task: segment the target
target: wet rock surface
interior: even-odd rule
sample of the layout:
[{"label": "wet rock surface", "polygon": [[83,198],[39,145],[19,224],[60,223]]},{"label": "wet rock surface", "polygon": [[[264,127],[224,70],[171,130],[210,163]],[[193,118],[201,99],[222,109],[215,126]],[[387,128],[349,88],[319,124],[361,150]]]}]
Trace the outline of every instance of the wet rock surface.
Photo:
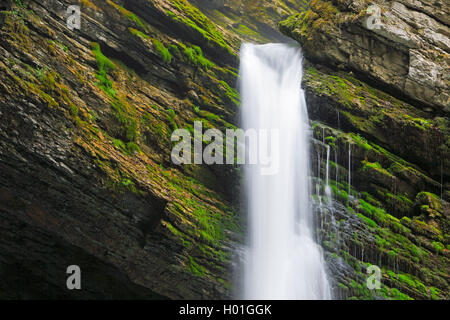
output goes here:
[{"label": "wet rock surface", "polygon": [[[311,1],[309,9],[291,17],[280,24],[281,29],[285,34],[294,38],[301,42],[309,59],[336,67],[343,67],[353,71],[379,87],[399,97],[410,99],[411,103],[424,110],[428,108],[434,112],[449,115],[450,99],[448,92],[449,51],[450,47],[448,18],[444,18],[443,12],[449,12],[448,2],[442,1],[431,2],[425,1],[406,1]],[[368,12],[369,5],[376,5],[376,9]]]},{"label": "wet rock surface", "polygon": [[[212,4],[201,1],[81,1],[82,29],[71,31],[66,27],[65,10],[70,3],[56,0],[31,1],[0,1],[0,27],[0,297],[12,299],[53,298],[121,298],[217,299],[230,297],[234,291],[231,271],[235,244],[241,242],[245,223],[240,214],[238,185],[239,169],[226,166],[174,166],[170,159],[170,134],[177,128],[192,128],[194,120],[202,121],[204,128],[234,128],[238,123],[239,96],[236,89],[239,45],[243,39],[262,42],[286,39],[276,31],[277,22],[295,14],[280,25],[282,32],[302,43],[306,57],[303,84],[309,109],[313,137],[312,178],[314,206],[317,217],[318,241],[322,242],[336,299],[448,299],[450,184],[448,99],[448,7],[445,1],[375,1],[382,9],[382,29],[367,30],[367,1],[286,1],[266,2],[218,1]],[[85,291],[71,292],[66,289],[67,265],[80,264]],[[367,270],[373,263],[382,269],[382,287],[377,291],[366,289]],[[329,183],[333,200],[325,198],[326,148],[330,148]]]}]

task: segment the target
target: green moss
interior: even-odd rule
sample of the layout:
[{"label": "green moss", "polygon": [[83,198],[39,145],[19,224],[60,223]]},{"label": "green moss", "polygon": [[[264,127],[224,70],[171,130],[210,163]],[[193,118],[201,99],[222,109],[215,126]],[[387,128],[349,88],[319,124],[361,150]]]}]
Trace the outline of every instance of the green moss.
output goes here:
[{"label": "green moss", "polygon": [[333,148],[335,147],[335,144],[336,138],[332,136],[329,136],[325,137],[325,142]]},{"label": "green moss", "polygon": [[240,96],[238,92],[234,89],[230,87],[230,85],[224,81],[219,81],[220,85],[225,89],[225,92],[228,97],[235,105],[239,105],[240,101]]},{"label": "green moss", "polygon": [[365,160],[362,161],[363,167],[362,166],[363,171],[365,171],[369,168],[376,169],[381,170],[379,169],[383,169],[383,168],[378,162],[372,163],[369,162]]},{"label": "green moss", "polygon": [[194,104],[193,108],[195,113],[198,114],[200,113],[200,107],[199,106],[195,106]]},{"label": "green moss", "polygon": [[71,105],[70,107],[70,111],[72,115],[76,117],[77,116],[78,116],[79,111],[78,107],[74,106],[76,105]]},{"label": "green moss", "polygon": [[113,2],[114,1],[107,0],[108,5],[109,4],[115,8],[123,15],[129,20],[133,22],[139,27],[146,32],[150,31],[148,29],[148,28],[137,15],[121,6]]},{"label": "green moss", "polygon": [[395,195],[388,192],[387,194],[386,192],[386,202],[389,208],[395,212],[399,214],[399,216],[403,216],[408,214],[412,211],[414,203],[408,198],[404,195]]},{"label": "green moss", "polygon": [[113,145],[118,148],[123,149],[121,150],[126,150],[126,146],[124,142],[122,140],[118,139],[114,139],[113,141]]},{"label": "green moss", "polygon": [[50,44],[59,46],[64,52],[68,52],[69,48],[65,45],[57,41],[53,40],[48,40],[48,41]]},{"label": "green moss", "polygon": [[402,217],[400,220],[401,222],[407,226],[409,226],[411,222],[411,219],[408,217]]},{"label": "green moss", "polygon": [[97,64],[98,71],[96,75],[97,79],[99,80],[98,85],[101,89],[111,97],[115,97],[116,93],[112,86],[112,81],[108,77],[109,72],[116,69],[115,64],[102,53],[100,47],[99,43],[92,43],[91,45]]},{"label": "green moss", "polygon": [[396,288],[392,288],[390,291],[390,295],[393,300],[413,300],[412,298],[405,294],[401,292]]},{"label": "green moss", "polygon": [[397,279],[398,277],[398,275],[391,270],[387,270],[387,274],[388,274],[390,278]]},{"label": "green moss", "polygon": [[289,18],[279,24],[280,29],[285,35],[292,36],[295,34],[296,39],[302,41],[305,39],[312,39],[316,31],[324,32],[328,33],[334,29],[336,15],[338,12],[337,8],[330,2],[326,1],[311,1],[308,9],[289,17]]},{"label": "green moss", "polygon": [[384,209],[373,206],[367,202],[360,198],[359,203],[359,210],[366,216],[370,217],[380,224],[382,225],[386,225],[388,220],[387,217],[386,213]]},{"label": "green moss", "polygon": [[442,205],[438,196],[430,192],[421,192],[416,195],[416,203],[420,205],[428,205],[430,208],[439,212],[442,212]]},{"label": "green moss", "polygon": [[136,143],[132,142],[128,142],[126,146],[126,150],[127,149],[129,154],[140,153],[141,151],[139,147]]},{"label": "green moss", "polygon": [[440,300],[440,298],[441,290],[440,290],[437,288],[433,287],[429,287],[430,292],[431,294],[431,298],[434,300]]},{"label": "green moss", "polygon": [[56,78],[56,73],[44,68],[45,69],[40,69],[36,71],[38,79],[39,79],[43,87],[43,88],[46,92],[50,92],[54,90],[56,85],[56,83],[55,76]]},{"label": "green moss", "polygon": [[395,250],[391,250],[387,252],[388,256],[392,259],[396,258],[398,256],[397,252],[393,251]]},{"label": "green moss", "polygon": [[242,35],[253,37],[260,38],[260,37],[259,33],[251,29],[245,25],[243,24],[239,24],[237,28],[236,27],[236,31]]},{"label": "green moss", "polygon": [[172,129],[173,130],[179,129],[178,128],[178,126],[175,120],[176,116],[176,114],[174,110],[173,109],[169,109],[168,111],[167,109],[167,118],[169,122]]},{"label": "green moss", "polygon": [[337,286],[343,290],[347,291],[348,289],[349,288],[345,285],[339,282],[338,284],[339,285]]},{"label": "green moss", "polygon": [[170,11],[165,12],[174,20],[180,22],[186,25],[196,31],[203,36],[206,40],[215,44],[227,50],[230,54],[234,54],[226,42],[222,35],[217,29],[216,27],[202,12],[185,0],[169,0],[179,11],[181,15],[177,15]]},{"label": "green moss", "polygon": [[[403,128],[409,132],[411,127],[417,124],[416,117],[419,112],[411,106],[379,90],[375,89],[343,72],[330,72],[326,73],[310,67],[306,67],[304,78],[305,85],[308,89],[312,89],[316,95],[325,97],[335,102],[339,109],[342,121],[348,122],[354,129],[368,137],[376,137],[386,144],[392,145],[392,143],[386,135],[390,128],[386,128],[386,123],[395,122],[395,128]],[[405,161],[395,157],[387,152],[383,149],[352,134],[352,138],[359,147],[363,148],[367,155],[377,152],[387,156],[391,160],[406,166]],[[419,123],[425,123],[423,120]]]},{"label": "green moss", "polygon": [[96,112],[95,111],[90,109],[89,111],[90,121],[91,123],[95,123],[96,121],[98,116]]},{"label": "green moss", "polygon": [[218,282],[222,284],[225,288],[229,290],[231,289],[231,285],[230,282],[220,278],[216,280],[218,281]]},{"label": "green moss", "polygon": [[113,88],[113,83],[108,77],[108,73],[116,69],[116,65],[102,53],[98,43],[92,43],[92,49],[97,63],[98,71],[96,76],[99,81],[98,85],[108,96],[111,100],[111,105],[115,117],[122,127],[122,136],[127,139],[128,142],[132,142],[136,141],[138,134],[138,123],[131,114],[133,111],[132,109],[125,100],[118,97],[116,92]]},{"label": "green moss", "polygon": [[381,207],[381,203],[374,198],[373,196],[366,192],[361,192],[361,195],[365,201],[366,201],[372,205],[376,207]]},{"label": "green moss", "polygon": [[207,70],[215,66],[215,64],[203,56],[203,53],[201,48],[197,46],[193,46],[191,47],[185,47],[183,53],[189,63],[194,66],[197,67]]},{"label": "green moss", "polygon": [[437,253],[443,253],[445,249],[445,247],[441,242],[433,241],[432,244]]},{"label": "green moss", "polygon": [[143,39],[149,39],[150,37],[146,34],[142,32],[141,31],[131,27],[128,28],[131,33]]},{"label": "green moss", "polygon": [[374,228],[378,226],[377,225],[374,221],[367,217],[363,215],[358,213],[357,215],[366,222],[369,226]]},{"label": "green moss", "polygon": [[177,229],[170,223],[169,222],[165,222],[165,226],[175,235],[181,238],[182,236],[183,238],[183,233],[181,232]]},{"label": "green moss", "polygon": [[168,47],[169,52],[174,56],[180,59],[182,58],[182,55],[180,50],[178,46],[174,44],[170,44]]},{"label": "green moss", "polygon": [[42,99],[47,102],[48,106],[51,107],[58,107],[59,105],[59,103],[52,97],[50,95],[39,89],[37,89],[37,92]]},{"label": "green moss", "polygon": [[158,40],[157,39],[153,39],[153,43],[155,47],[156,50],[166,63],[171,63],[172,59],[172,56],[168,49]]},{"label": "green moss", "polygon": [[363,148],[364,150],[368,151],[372,150],[372,146],[370,146],[366,139],[359,134],[356,134],[350,133],[350,135],[359,147]]},{"label": "green moss", "polygon": [[222,119],[219,116],[210,112],[202,110],[198,111],[200,112],[197,112],[199,116],[203,117],[207,119],[212,122],[216,121],[220,121]]},{"label": "green moss", "polygon": [[195,275],[201,277],[205,276],[206,268],[202,266],[195,262],[195,260],[190,256],[189,255],[189,260],[188,269]]},{"label": "green moss", "polygon": [[382,238],[378,235],[375,235],[377,245],[381,248],[381,249],[386,248],[390,246],[390,244],[386,239]]},{"label": "green moss", "polygon": [[142,196],[146,194],[146,192],[141,190],[136,187],[135,183],[132,179],[132,178],[128,176],[123,174],[117,169],[116,170],[116,175],[118,178],[118,180],[107,180],[106,184],[110,190],[111,189],[114,193],[118,194],[122,194],[128,192],[134,193],[135,194],[139,196]]},{"label": "green moss", "polygon": [[114,112],[114,115],[119,123],[121,124],[122,128],[122,134],[129,142],[136,141],[138,134],[138,124],[136,120],[132,117],[129,114],[131,107],[125,102],[120,99],[113,97],[111,105]]},{"label": "green moss", "polygon": [[195,210],[194,215],[196,216],[200,230],[200,234],[202,238],[206,241],[210,243],[215,243],[218,239],[222,238],[221,230],[219,229],[219,225],[212,222],[210,216],[211,212],[210,212],[204,208],[199,208]]},{"label": "green moss", "polygon": [[417,287],[416,286],[415,282],[409,275],[405,274],[399,274],[398,276],[398,280],[402,282],[407,284],[409,286],[413,288]]},{"label": "green moss", "polygon": [[410,250],[411,255],[415,256],[416,257],[421,257],[422,255],[422,250],[420,248],[413,244],[410,244],[408,247],[409,252]]}]

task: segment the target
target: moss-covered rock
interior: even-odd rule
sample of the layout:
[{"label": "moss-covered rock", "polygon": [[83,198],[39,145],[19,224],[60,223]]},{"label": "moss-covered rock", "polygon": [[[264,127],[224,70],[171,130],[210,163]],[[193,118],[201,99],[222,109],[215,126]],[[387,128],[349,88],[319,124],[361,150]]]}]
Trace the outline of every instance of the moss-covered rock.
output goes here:
[{"label": "moss-covered rock", "polygon": [[[313,0],[306,9],[290,17],[279,25],[282,32],[300,42],[308,58],[317,62],[354,71],[373,83],[381,86],[399,97],[406,96],[419,107],[426,105],[439,112],[450,113],[450,100],[446,88],[448,84],[445,79],[445,71],[449,66],[448,46],[447,25],[439,20],[436,13],[443,9],[438,4],[432,5],[433,10],[418,13],[417,8],[408,1],[407,3],[383,1],[351,1],[341,0],[335,1]],[[380,16],[375,27],[373,24],[369,7],[375,4]],[[421,25],[426,25],[430,32],[421,32]],[[447,39],[442,42],[437,38]],[[415,19],[408,18],[415,15]]]}]

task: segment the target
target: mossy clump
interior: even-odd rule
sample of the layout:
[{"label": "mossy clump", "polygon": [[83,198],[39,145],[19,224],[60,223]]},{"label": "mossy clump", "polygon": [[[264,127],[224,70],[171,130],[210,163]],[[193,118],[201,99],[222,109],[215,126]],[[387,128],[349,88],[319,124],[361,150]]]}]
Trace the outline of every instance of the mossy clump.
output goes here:
[{"label": "mossy clump", "polygon": [[234,55],[234,54],[222,35],[218,30],[213,22],[206,17],[200,10],[185,0],[169,0],[172,5],[178,10],[180,14],[178,15],[171,11],[166,11],[167,15],[175,21],[180,22],[189,27],[195,30],[200,34],[208,41],[214,43],[228,51],[228,53]]},{"label": "mossy clump", "polygon": [[376,207],[367,202],[362,199],[359,200],[359,205],[358,210],[364,214],[364,215],[373,219],[379,224],[385,227],[388,223],[388,214],[386,214],[385,210],[381,208]]},{"label": "mossy clump", "polygon": [[396,300],[414,300],[414,299],[405,294],[401,292],[396,288],[392,288],[390,291],[390,295],[391,299]]},{"label": "mossy clump", "polygon": [[373,228],[377,227],[377,224],[371,219],[363,215],[358,213],[358,217],[359,217],[366,222],[368,226]]},{"label": "mossy clump", "polygon": [[129,142],[136,142],[138,135],[138,121],[131,115],[134,111],[132,107],[128,103],[125,98],[118,97],[116,91],[113,87],[113,82],[108,77],[109,73],[117,68],[115,64],[101,52],[100,45],[97,43],[92,43],[92,50],[96,59],[98,68],[96,76],[99,81],[98,85],[108,96],[111,100],[111,106],[115,117],[122,127],[122,131],[121,135]]},{"label": "mossy clump", "polygon": [[98,80],[98,85],[104,92],[108,94],[108,96],[113,97],[116,95],[116,91],[112,88],[112,81],[108,77],[108,73],[116,69],[116,67],[114,63],[104,55],[101,51],[100,45],[97,43],[91,43],[93,53],[97,63],[97,68],[98,68],[96,76]]},{"label": "mossy clump", "polygon": [[122,135],[126,138],[128,142],[133,142],[137,140],[138,134],[138,123],[136,119],[132,116],[130,116],[131,107],[124,100],[114,97],[111,102],[111,106],[114,112],[114,115],[119,123],[121,124],[122,128]]},{"label": "mossy clump", "polygon": [[231,88],[229,84],[224,81],[219,81],[220,86],[224,89],[227,96],[236,106],[239,106],[240,102],[240,96],[236,89]]},{"label": "mossy clump", "polygon": [[173,109],[169,109],[168,111],[167,109],[167,120],[168,120],[172,130],[174,130],[178,129],[178,126],[176,122],[176,114],[174,110]]},{"label": "mossy clump", "polygon": [[441,290],[438,290],[440,289],[434,287],[430,287],[429,289],[430,291],[431,299],[434,300],[440,300],[441,298],[440,299]]},{"label": "mossy clump", "polygon": [[386,194],[386,200],[385,200],[388,208],[393,212],[397,213],[397,217],[402,217],[406,215],[410,215],[412,213],[414,205],[414,202],[411,200],[406,196],[402,194],[399,194],[395,195],[388,192]]},{"label": "mossy clump", "polygon": [[331,2],[325,1],[312,0],[309,5],[309,9],[305,10],[290,17],[284,21],[280,22],[279,26],[281,31],[287,35],[296,34],[300,40],[302,38],[312,39],[314,31],[319,30],[325,32],[334,29],[335,17],[338,12],[337,8],[335,8]]},{"label": "mossy clump", "polygon": [[[115,176],[109,177],[110,179],[106,181],[106,186],[112,191],[117,194],[122,194],[130,192],[136,195],[141,196],[145,195],[145,191],[142,190],[137,187],[133,178],[123,173],[119,169],[115,169]],[[98,163],[102,168],[106,165],[101,163],[101,161],[98,161]]]},{"label": "mossy clump", "polygon": [[424,192],[421,192],[416,195],[415,201],[418,206],[426,205],[430,207],[430,208],[439,212],[442,212],[442,204],[438,196],[430,192]]},{"label": "mossy clump", "polygon": [[235,28],[236,31],[242,35],[257,38],[261,38],[261,37],[258,32],[255,31],[251,29],[245,25],[243,24],[239,24],[237,28]]},{"label": "mossy clump", "polygon": [[47,92],[51,92],[55,89],[56,83],[56,79],[55,79],[57,76],[55,72],[44,68],[43,69],[39,69],[35,72],[42,85],[44,90]]},{"label": "mossy clump", "polygon": [[203,56],[203,52],[201,48],[198,46],[193,46],[191,47],[185,47],[183,51],[187,61],[192,65],[203,69],[206,70],[215,66],[215,64]]},{"label": "mossy clump", "polygon": [[356,134],[350,133],[351,138],[355,141],[357,145],[367,151],[369,151],[373,149],[371,145],[370,145],[366,139],[359,134]]},{"label": "mossy clump", "polygon": [[445,246],[440,242],[434,241],[432,242],[433,248],[434,248],[436,252],[441,253],[443,253],[445,249]]},{"label": "mossy clump", "polygon": [[302,10],[298,13],[279,23],[280,31],[286,35],[293,37],[302,42],[305,40],[312,40],[316,36],[323,34],[328,34],[332,35],[339,31],[339,25],[345,23],[356,20],[367,13],[365,10],[358,12],[340,12],[338,8],[334,5],[337,1],[311,0],[306,8]]},{"label": "mossy clump", "polygon": [[336,145],[335,146],[336,138],[332,136],[328,136],[324,138],[326,139],[325,140],[326,144],[327,144],[332,148],[334,148]]},{"label": "mossy clump", "polygon": [[163,43],[157,39],[153,39],[153,43],[156,50],[166,63],[170,64],[172,60],[172,55],[169,50],[165,47]]},{"label": "mossy clump", "polygon": [[124,154],[129,155],[133,155],[136,153],[140,153],[141,151],[139,147],[136,143],[132,142],[129,142],[125,144],[122,140],[118,139],[114,139],[113,141],[113,145],[121,150]]},{"label": "mossy clump", "polygon": [[190,256],[189,257],[189,261],[188,268],[193,274],[197,276],[202,277],[205,275],[206,269],[206,268],[200,265]]}]

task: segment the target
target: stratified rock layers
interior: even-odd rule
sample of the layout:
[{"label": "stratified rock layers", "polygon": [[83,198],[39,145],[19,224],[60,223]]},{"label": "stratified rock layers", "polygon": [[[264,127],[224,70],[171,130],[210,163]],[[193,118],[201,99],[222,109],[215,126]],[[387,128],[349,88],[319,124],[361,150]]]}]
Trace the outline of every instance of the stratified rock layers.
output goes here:
[{"label": "stratified rock layers", "polygon": [[[0,1],[0,297],[9,299],[54,298],[94,298],[220,299],[232,297],[232,247],[242,240],[242,222],[239,216],[239,169],[229,166],[173,166],[170,157],[172,131],[180,127],[193,131],[193,121],[201,121],[204,128],[236,128],[239,98],[236,90],[239,46],[242,40],[263,42],[287,39],[275,30],[280,19],[282,33],[301,42],[306,54],[304,84],[314,135],[313,172],[324,178],[326,145],[330,147],[330,182],[334,201],[333,206],[317,206],[319,235],[324,247],[336,298],[448,299],[449,246],[449,99],[448,94],[449,36],[448,5],[443,1],[375,1],[382,10],[382,28],[369,30],[366,25],[368,1],[303,1],[299,0],[255,1],[225,0],[221,1],[181,0],[79,1],[82,14],[81,30],[70,31],[66,24],[68,2],[55,0]],[[81,266],[83,291],[66,290],[66,268],[73,264]],[[366,288],[366,271],[371,263],[382,267],[382,289],[373,291]],[[316,178],[320,194],[323,182]],[[351,170],[349,186],[349,147]]]},{"label": "stratified rock layers", "polygon": [[[312,162],[315,172],[321,172],[318,185],[324,180],[326,148],[330,148],[330,174],[334,205],[316,205],[319,217],[319,233],[326,251],[337,298],[448,299],[449,254],[448,250],[449,236],[450,195],[448,182],[450,169],[448,72],[449,50],[448,6],[445,2],[406,1],[311,1],[309,7],[280,23],[281,32],[301,42],[307,59],[303,86],[306,92],[310,116],[313,121],[315,158]],[[372,265],[380,266],[382,273],[382,287],[378,290],[369,290],[366,284],[368,267]],[[380,20],[370,20],[370,13],[380,11]],[[380,25],[373,29],[374,21]],[[377,9],[369,9],[375,3]]]},{"label": "stratified rock layers", "polygon": [[[238,231],[230,201],[236,191],[224,186],[233,184],[233,169],[229,167],[197,166],[175,167],[171,161],[171,132],[177,128],[192,128],[194,120],[202,121],[204,127],[230,128],[239,98],[235,89],[237,57],[226,36],[207,18],[185,1],[81,1],[82,29],[71,31],[66,26],[67,3],[60,1],[23,1],[12,4],[11,10],[2,12],[3,23],[0,30],[0,217],[0,276],[0,298],[166,298],[215,299],[229,297],[231,239]],[[82,271],[82,291],[69,291],[66,287],[68,265],[79,265]]]}]

